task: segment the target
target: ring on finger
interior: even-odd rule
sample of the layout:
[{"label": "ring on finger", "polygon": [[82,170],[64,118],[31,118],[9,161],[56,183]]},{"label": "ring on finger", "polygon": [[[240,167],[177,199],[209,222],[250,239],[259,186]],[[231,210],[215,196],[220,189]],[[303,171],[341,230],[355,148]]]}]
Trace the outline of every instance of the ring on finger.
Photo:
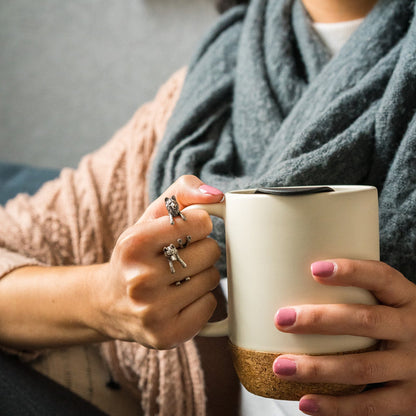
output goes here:
[{"label": "ring on finger", "polygon": [[187,265],[183,260],[178,253],[178,249],[176,248],[174,244],[170,244],[170,245],[163,248],[163,252],[168,261],[170,269],[171,274],[173,274],[176,272],[173,263],[174,261],[178,261],[184,269],[188,266]]},{"label": "ring on finger", "polygon": [[182,280],[175,282],[175,286],[181,286],[182,284],[191,280],[191,277],[188,276],[186,277]]},{"label": "ring on finger", "polygon": [[181,238],[177,239],[177,243],[178,243],[180,249],[186,248],[188,244],[189,244],[191,240],[191,236],[189,235],[187,235],[184,242]]},{"label": "ring on finger", "polygon": [[176,195],[172,195],[171,198],[166,197],[165,200],[165,205],[168,212],[169,217],[171,226],[172,225],[174,225],[174,217],[180,216],[185,222],[186,218],[182,213],[179,208],[179,205],[175,196]]}]

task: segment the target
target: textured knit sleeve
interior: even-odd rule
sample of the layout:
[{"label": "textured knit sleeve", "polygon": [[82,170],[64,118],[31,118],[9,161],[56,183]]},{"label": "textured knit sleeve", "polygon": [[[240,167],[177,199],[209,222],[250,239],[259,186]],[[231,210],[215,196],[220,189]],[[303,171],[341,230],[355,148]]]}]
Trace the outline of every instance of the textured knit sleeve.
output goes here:
[{"label": "textured knit sleeve", "polygon": [[65,168],[58,178],[43,185],[39,191],[33,196],[22,194],[7,202],[6,206],[0,208],[0,277],[19,267],[36,264],[53,265],[75,265],[100,263],[108,260],[116,240],[120,233],[130,224],[137,220],[147,205],[147,186],[146,173],[157,142],[163,135],[166,124],[178,97],[186,71],[182,70],[175,74],[159,91],[154,101],[141,107],[125,127],[119,130],[110,141],[97,151],[84,157],[76,170]]}]

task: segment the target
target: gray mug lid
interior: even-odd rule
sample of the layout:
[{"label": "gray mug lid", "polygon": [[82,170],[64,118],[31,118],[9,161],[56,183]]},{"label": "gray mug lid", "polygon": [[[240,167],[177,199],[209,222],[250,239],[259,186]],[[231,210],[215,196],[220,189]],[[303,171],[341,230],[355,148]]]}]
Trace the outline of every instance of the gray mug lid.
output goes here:
[{"label": "gray mug lid", "polygon": [[327,192],[334,192],[335,190],[328,186],[311,186],[309,187],[267,187],[257,188],[254,193],[257,194],[269,194],[274,195],[289,196],[311,194]]}]

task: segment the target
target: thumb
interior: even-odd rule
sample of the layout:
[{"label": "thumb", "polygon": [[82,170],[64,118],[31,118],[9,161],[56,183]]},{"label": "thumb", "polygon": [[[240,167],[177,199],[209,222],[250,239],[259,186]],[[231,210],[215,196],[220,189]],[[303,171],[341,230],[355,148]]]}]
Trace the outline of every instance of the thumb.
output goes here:
[{"label": "thumb", "polygon": [[194,175],[183,175],[176,181],[158,198],[148,207],[139,222],[156,218],[168,215],[165,203],[165,198],[171,198],[174,194],[179,205],[180,210],[192,204],[204,204],[221,202],[224,196],[223,192],[211,186],[207,185]]}]

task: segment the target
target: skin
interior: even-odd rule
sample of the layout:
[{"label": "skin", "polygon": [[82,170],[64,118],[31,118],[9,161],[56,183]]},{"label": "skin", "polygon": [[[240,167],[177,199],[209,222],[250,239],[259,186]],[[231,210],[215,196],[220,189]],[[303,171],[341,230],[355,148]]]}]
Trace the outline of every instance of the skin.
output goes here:
[{"label": "skin", "polygon": [[[151,348],[164,349],[171,348],[195,336],[211,316],[217,304],[212,291],[219,283],[219,273],[213,266],[221,254],[216,242],[208,237],[213,226],[208,214],[200,210],[187,213],[187,220],[175,219],[175,227],[170,224],[164,201],[165,196],[176,195],[181,208],[196,203],[216,203],[224,196],[203,193],[198,189],[204,183],[192,176],[185,176],[180,179],[149,207],[136,224],[126,229],[118,240],[108,263],[89,266],[53,267],[24,267],[11,272],[0,281],[0,344],[14,348],[27,349],[71,345],[115,339],[134,341]],[[163,252],[163,247],[187,235],[192,235],[192,242],[181,251],[181,256],[188,265],[186,269],[176,266],[176,273],[172,275]],[[174,284],[188,276],[193,277],[178,289]]]},{"label": "skin", "polygon": [[[186,223],[178,219],[175,227],[170,226],[163,199],[175,193],[182,208],[194,203],[211,203],[220,201],[223,196],[200,193],[201,180],[191,176],[181,178],[148,208],[138,223],[127,229],[118,240],[110,261],[102,265],[62,267],[24,267],[10,273],[0,281],[0,343],[7,346],[26,349],[67,345],[116,339],[135,341],[153,348],[170,348],[193,337],[205,324],[215,309],[216,303],[212,290],[218,285],[219,277],[214,265],[220,253],[217,244],[208,238],[212,225],[208,216],[202,211],[188,212]],[[382,340],[382,348],[378,351],[352,355],[334,356],[280,356],[278,360],[286,359],[295,363],[296,371],[292,376],[276,375],[289,380],[362,384],[383,383],[380,387],[355,395],[340,397],[308,395],[301,399],[299,408],[308,414],[326,416],[390,416],[395,413],[404,416],[416,416],[416,287],[398,271],[381,262],[333,259],[332,263],[336,264],[336,272],[328,277],[310,276],[322,285],[355,286],[370,290],[380,302],[375,306],[351,305],[296,305],[296,321],[290,326],[276,325],[277,330],[293,333],[343,334],[362,335]],[[314,21],[333,22],[355,19],[366,15],[376,1],[361,0],[302,0]],[[178,266],[176,275],[170,274],[167,262],[161,253],[163,246],[187,235],[192,235],[191,245],[181,251],[181,255],[190,268],[184,269]],[[192,279],[179,289],[172,284],[190,275]]]},{"label": "skin", "polygon": [[386,383],[382,386],[356,395],[339,397],[308,395],[300,400],[300,410],[307,402],[316,404],[316,411],[306,411],[307,414],[325,416],[350,416],[390,416],[397,413],[403,416],[416,415],[416,402],[414,394],[416,388],[416,286],[396,270],[381,262],[334,259],[336,271],[329,277],[310,276],[322,285],[354,286],[363,288],[372,292],[381,304],[375,306],[355,305],[300,305],[292,308],[296,311],[296,320],[294,324],[287,327],[276,324],[277,329],[284,332],[293,333],[344,334],[367,336],[382,341],[380,350],[366,353],[336,356],[307,356],[285,355],[276,360],[287,359],[296,363],[296,372],[291,376],[277,376],[283,379],[304,382],[327,382],[351,384]]},{"label": "skin", "polygon": [[361,18],[367,15],[369,12],[377,2],[377,0],[302,0],[302,1],[305,7],[311,17],[314,21],[326,23],[347,21]]}]

